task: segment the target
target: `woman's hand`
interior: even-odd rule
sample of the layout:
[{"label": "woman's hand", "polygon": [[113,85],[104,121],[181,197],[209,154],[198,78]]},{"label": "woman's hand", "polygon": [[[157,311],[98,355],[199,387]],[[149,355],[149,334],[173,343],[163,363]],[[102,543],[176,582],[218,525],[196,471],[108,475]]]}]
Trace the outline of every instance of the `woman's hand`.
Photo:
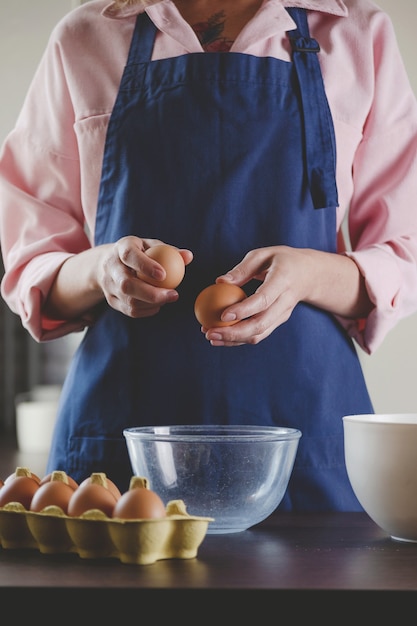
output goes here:
[{"label": "woman's hand", "polygon": [[[164,268],[158,263],[145,254],[145,249],[164,242],[152,239],[142,239],[132,236],[128,236],[119,240],[104,254],[101,268],[98,274],[98,282],[107,301],[110,306],[130,317],[137,318],[155,315],[163,305],[178,300],[178,294],[176,290],[153,286],[141,279],[139,275],[162,281],[166,275]],[[189,250],[179,250],[186,265],[190,263],[193,257]]]},{"label": "woman's hand", "polygon": [[[134,236],[126,236],[114,243],[101,245],[69,258],[62,266],[51,289],[45,308],[46,314],[57,319],[69,319],[83,316],[104,300],[114,309],[132,318],[148,317],[156,314],[162,306],[178,299],[178,291],[152,286],[137,276],[139,274],[159,279],[166,277],[164,268],[145,254],[145,249],[164,242],[153,239],[144,239]],[[187,266],[192,260],[192,252],[188,250],[179,250]]]},{"label": "woman's hand", "polygon": [[229,282],[242,286],[254,278],[262,282],[253,295],[239,303],[227,308],[222,317],[226,321],[239,320],[234,325],[209,330],[201,328],[213,346],[233,346],[245,344],[256,344],[266,338],[279,326],[285,323],[290,317],[296,305],[302,301],[347,318],[367,317],[373,306],[368,296],[363,278],[356,263],[346,255],[329,253],[308,249],[298,249],[285,246],[276,246],[249,251],[243,260],[225,275],[218,278],[216,282]]}]

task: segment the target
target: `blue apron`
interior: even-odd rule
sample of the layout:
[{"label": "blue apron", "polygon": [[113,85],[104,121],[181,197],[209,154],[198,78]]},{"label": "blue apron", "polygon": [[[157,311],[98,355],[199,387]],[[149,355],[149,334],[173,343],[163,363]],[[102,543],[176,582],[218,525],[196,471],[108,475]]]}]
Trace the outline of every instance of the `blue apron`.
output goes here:
[{"label": "blue apron", "polygon": [[[318,44],[310,38],[305,11],[288,8],[298,27],[289,33],[293,51],[292,62],[237,53],[196,53],[151,62],[156,28],[145,12],[138,16],[126,67],[108,127],[95,233],[95,244],[111,243],[126,235],[155,238],[193,251],[194,257],[178,290],[181,297],[149,319],[131,319],[104,304],[98,322],[88,330],[73,359],[66,378],[47,470],[62,469],[79,481],[94,471],[104,472],[125,491],[132,473],[122,429],[132,426],[194,423],[283,425],[299,428],[302,432],[295,466],[281,510],[361,510],[349,484],[344,464],[342,415],[373,412],[354,345],[332,315],[306,304],[298,304],[289,320],[258,345],[229,348],[212,347],[202,334],[192,311],[197,293],[239,262],[248,251],[259,247],[285,245],[335,252],[337,193],[335,179],[335,147],[333,126],[317,58]],[[248,294],[257,287],[255,283],[247,286]]]}]

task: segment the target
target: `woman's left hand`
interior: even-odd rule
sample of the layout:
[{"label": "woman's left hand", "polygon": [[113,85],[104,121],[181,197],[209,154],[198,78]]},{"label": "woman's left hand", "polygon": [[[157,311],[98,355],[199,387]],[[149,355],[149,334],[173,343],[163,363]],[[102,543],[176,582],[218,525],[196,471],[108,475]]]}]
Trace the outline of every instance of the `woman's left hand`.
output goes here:
[{"label": "woman's left hand", "polygon": [[366,317],[372,308],[366,289],[364,280],[355,262],[347,256],[341,254],[322,252],[317,250],[292,248],[285,245],[256,249],[247,253],[243,260],[226,274],[217,278],[217,282],[228,282],[242,286],[254,279],[262,282],[254,293],[244,300],[227,308],[221,318],[226,321],[239,320],[230,326],[202,330],[213,346],[236,346],[244,344],[257,344],[266,338],[278,327],[288,321],[296,305],[302,301],[313,305],[338,315],[348,317]]}]

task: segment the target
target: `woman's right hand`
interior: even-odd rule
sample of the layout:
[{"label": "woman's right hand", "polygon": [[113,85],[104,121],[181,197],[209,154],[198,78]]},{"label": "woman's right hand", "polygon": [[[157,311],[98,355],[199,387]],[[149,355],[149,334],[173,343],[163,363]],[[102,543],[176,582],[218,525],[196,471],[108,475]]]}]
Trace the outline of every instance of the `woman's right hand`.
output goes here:
[{"label": "woman's right hand", "polygon": [[[70,257],[63,263],[52,286],[44,308],[44,314],[53,319],[72,319],[85,316],[104,300],[114,309],[132,318],[148,317],[156,314],[162,306],[178,299],[178,294],[176,290],[152,286],[139,277],[138,273],[145,276],[163,279],[166,271],[154,260],[144,253],[147,248],[164,242],[154,239],[144,239],[134,236],[125,236],[116,242],[97,246]],[[193,256],[192,251],[183,249],[180,252],[187,266],[192,260]]]},{"label": "woman's right hand", "polygon": [[[155,287],[138,276],[147,276],[155,280],[163,280],[165,276],[165,269],[144,253],[148,248],[164,242],[153,239],[143,239],[133,236],[126,236],[110,246],[106,246],[98,273],[98,282],[106,300],[111,307],[132,318],[148,317],[156,314],[164,304],[175,302],[178,298],[177,290]],[[190,250],[179,250],[186,265],[190,263],[193,257]]]}]

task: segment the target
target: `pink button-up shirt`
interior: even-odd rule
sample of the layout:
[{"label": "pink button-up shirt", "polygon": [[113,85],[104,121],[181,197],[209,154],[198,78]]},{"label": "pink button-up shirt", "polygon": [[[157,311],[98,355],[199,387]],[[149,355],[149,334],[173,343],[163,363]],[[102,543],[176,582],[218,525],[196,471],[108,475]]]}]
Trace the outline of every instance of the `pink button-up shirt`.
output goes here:
[{"label": "pink button-up shirt", "polygon": [[[171,0],[144,0],[118,11],[106,0],[93,0],[69,13],[54,29],[15,127],[3,145],[0,162],[0,235],[5,268],[1,291],[4,299],[36,340],[47,340],[84,328],[86,320],[63,320],[55,324],[43,317],[41,307],[59,268],[66,258],[90,247],[94,228],[106,130],[126,61],[137,12],[146,10],[159,29],[153,53],[154,60],[203,50],[192,28],[184,21]],[[337,180],[339,193],[338,226],[350,239],[347,251],[362,271],[374,309],[366,320],[339,320],[367,353],[373,352],[398,321],[417,310],[417,108],[389,17],[369,0],[265,0],[257,14],[237,37],[232,51],[291,60],[286,31],[296,27],[284,7],[293,6],[309,9],[310,34],[321,43],[320,62],[335,127],[337,147]]]}]

